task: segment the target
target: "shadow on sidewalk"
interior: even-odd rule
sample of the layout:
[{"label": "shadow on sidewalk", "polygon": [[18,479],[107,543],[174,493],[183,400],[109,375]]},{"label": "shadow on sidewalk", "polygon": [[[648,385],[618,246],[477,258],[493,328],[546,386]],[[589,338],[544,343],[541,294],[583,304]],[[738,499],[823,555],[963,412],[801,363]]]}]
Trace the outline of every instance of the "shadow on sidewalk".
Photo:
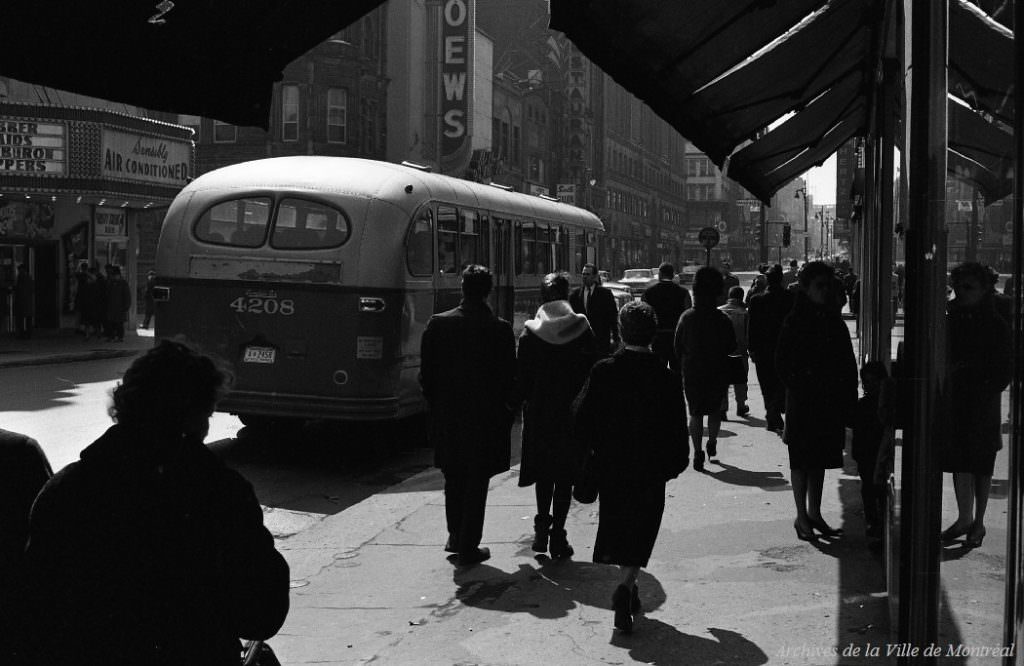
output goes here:
[{"label": "shadow on sidewalk", "polygon": [[713,628],[708,630],[717,640],[686,634],[661,621],[646,617],[645,613],[660,607],[667,598],[659,580],[642,570],[638,582],[643,611],[636,618],[633,633],[628,635],[614,630],[611,596],[621,577],[618,567],[568,560],[555,561],[539,555],[537,567],[525,563],[510,574],[488,565],[454,569],[453,579],[457,586],[456,598],[467,606],[506,613],[529,613],[537,618],[554,620],[567,617],[579,604],[607,610],[607,627],[612,645],[629,650],[631,659],[648,664],[712,663],[732,663],[752,666],[768,662],[767,655],[756,645],[735,632]]},{"label": "shadow on sidewalk", "polygon": [[[717,480],[731,485],[759,487],[764,490],[771,491],[788,490],[790,486],[788,481],[780,471],[760,472],[747,470],[720,462],[708,462],[705,468],[705,472]],[[722,471],[718,472],[711,471],[714,466],[722,467]],[[719,461],[716,456],[715,461]]]},{"label": "shadow on sidewalk", "polygon": [[663,622],[642,617],[637,624],[633,635],[627,635],[616,632],[610,644],[629,650],[632,660],[646,664],[668,665],[683,664],[720,664],[725,663],[749,666],[763,664],[769,661],[768,655],[755,644],[736,632],[717,628],[708,628],[708,632],[717,640],[686,634]]}]

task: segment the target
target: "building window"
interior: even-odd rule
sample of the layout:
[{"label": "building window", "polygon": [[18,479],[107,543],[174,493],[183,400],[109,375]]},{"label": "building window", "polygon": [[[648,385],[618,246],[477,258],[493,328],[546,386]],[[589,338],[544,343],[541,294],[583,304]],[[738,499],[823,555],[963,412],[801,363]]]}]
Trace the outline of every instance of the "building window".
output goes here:
[{"label": "building window", "polygon": [[343,88],[329,88],[327,95],[327,138],[329,143],[347,143],[347,90]]},{"label": "building window", "polygon": [[281,137],[282,141],[297,141],[299,130],[299,87],[296,85],[286,85],[282,87],[282,132]]},{"label": "building window", "polygon": [[233,125],[216,120],[213,120],[213,141],[216,143],[232,143],[237,141],[237,127]]}]

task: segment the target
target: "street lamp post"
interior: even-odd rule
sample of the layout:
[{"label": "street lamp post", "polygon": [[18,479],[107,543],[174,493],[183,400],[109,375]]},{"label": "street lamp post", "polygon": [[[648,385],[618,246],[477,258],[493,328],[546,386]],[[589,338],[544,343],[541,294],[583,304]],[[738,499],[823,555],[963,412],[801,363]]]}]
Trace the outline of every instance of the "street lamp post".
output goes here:
[{"label": "street lamp post", "polygon": [[808,259],[808,239],[807,235],[808,229],[808,207],[806,187],[799,187],[794,193],[794,198],[803,198],[803,217],[804,223],[803,227],[804,233],[804,262],[806,263]]}]

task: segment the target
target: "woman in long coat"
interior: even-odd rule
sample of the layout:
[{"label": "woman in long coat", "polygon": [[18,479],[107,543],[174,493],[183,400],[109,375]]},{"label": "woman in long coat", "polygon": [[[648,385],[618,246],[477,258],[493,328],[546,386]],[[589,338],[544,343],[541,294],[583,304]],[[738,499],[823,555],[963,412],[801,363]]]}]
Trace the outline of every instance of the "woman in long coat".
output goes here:
[{"label": "woman in long coat", "polygon": [[573,482],[578,476],[581,459],[580,447],[572,437],[570,413],[573,400],[582,388],[596,355],[595,340],[586,316],[574,313],[568,301],[569,279],[565,273],[551,273],[544,277],[541,290],[542,304],[533,319],[527,320],[518,345],[518,376],[521,397],[525,400],[519,486],[535,485],[537,513],[534,519],[535,537],[532,547],[535,552],[547,552],[550,537],[550,553],[553,558],[570,557],[574,552],[567,540],[565,524],[571,500]]},{"label": "woman in long coat", "polygon": [[801,290],[792,311],[784,321],[776,351],[776,364],[780,379],[786,389],[786,421],[783,440],[788,445],[793,491],[797,512],[794,527],[799,540],[815,540],[814,529],[829,537],[838,536],[841,531],[830,528],[822,517],[820,508],[825,469],[842,468],[846,424],[857,400],[857,367],[848,328],[835,307],[832,291],[836,282],[832,268],[823,262],[811,262],[805,266],[799,277]]},{"label": "woman in long coat", "polygon": [[595,364],[585,385],[574,403],[574,430],[589,446],[593,454],[588,464],[596,465],[599,482],[599,522],[593,557],[593,562],[620,565],[623,577],[612,598],[616,627],[627,632],[632,630],[633,615],[641,609],[637,579],[641,568],[647,566],[660,527],[665,501],[665,484],[685,470],[689,461],[684,396],[676,376],[650,348],[657,326],[657,319],[652,307],[643,302],[630,302],[619,311],[619,324],[624,347],[612,356]]},{"label": "woman in long coat", "polygon": [[942,458],[943,472],[952,472],[958,508],[958,519],[942,533],[942,539],[947,542],[965,534],[968,547],[980,547],[985,535],[984,521],[996,453],[1002,447],[1001,424],[1001,393],[1010,382],[1013,368],[1011,328],[996,310],[987,269],[980,264],[972,262],[959,265],[952,271],[951,280],[956,297],[948,304],[947,319],[948,370],[951,390],[951,438]]},{"label": "woman in long coat", "polygon": [[694,450],[694,470],[703,471],[705,456],[702,446],[705,415],[708,425],[707,458],[717,457],[717,440],[721,419],[721,405],[726,398],[728,387],[727,361],[737,345],[732,323],[726,314],[717,309],[724,282],[722,274],[713,267],[704,267],[697,271],[694,280],[694,307],[683,313],[676,326],[674,346],[682,370],[683,384],[690,413],[689,432]]}]

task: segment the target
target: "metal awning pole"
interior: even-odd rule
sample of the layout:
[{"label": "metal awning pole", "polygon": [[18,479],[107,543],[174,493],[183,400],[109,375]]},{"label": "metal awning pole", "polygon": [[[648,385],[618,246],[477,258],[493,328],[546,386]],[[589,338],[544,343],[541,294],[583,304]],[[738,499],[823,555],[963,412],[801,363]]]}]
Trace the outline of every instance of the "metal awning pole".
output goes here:
[{"label": "metal awning pole", "polygon": [[[1024,208],[1024,95],[1016,94],[1014,99],[1014,172],[1013,213],[1013,262],[1011,278],[1014,282],[1013,299],[1014,372],[1011,387],[1011,422],[1008,471],[1009,483],[1006,570],[1006,592],[1004,610],[1004,646],[1015,645],[1014,655],[1004,658],[1004,665],[1024,664],[1024,652],[1021,648],[1024,639],[1024,539],[1022,520],[1024,519],[1024,458],[1022,431],[1024,424],[1024,350],[1024,284]],[[1015,0],[1013,5],[1014,41],[1014,91],[1022,91],[1024,84],[1024,42],[1018,29],[1024,22],[1024,0]]]},{"label": "metal awning pole", "polygon": [[[940,563],[941,497],[942,483],[937,454],[948,442],[949,430],[942,421],[948,414],[949,398],[945,383],[946,368],[945,295],[947,249],[944,227],[947,156],[947,104],[948,2],[907,2],[903,3],[909,18],[911,93],[907,121],[910,125],[909,166],[909,215],[906,239],[907,306],[906,311],[906,350],[909,415],[904,441],[902,467],[902,504],[898,630],[899,641],[923,648],[937,642],[940,583]],[[899,663],[935,663],[935,658],[900,658]]]}]

